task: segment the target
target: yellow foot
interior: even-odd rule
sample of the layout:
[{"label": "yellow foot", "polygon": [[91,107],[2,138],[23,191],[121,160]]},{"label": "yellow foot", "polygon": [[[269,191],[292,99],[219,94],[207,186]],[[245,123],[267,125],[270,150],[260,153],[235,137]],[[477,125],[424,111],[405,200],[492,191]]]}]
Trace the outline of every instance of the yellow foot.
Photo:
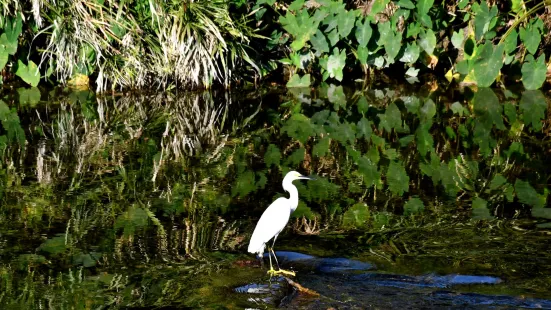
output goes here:
[{"label": "yellow foot", "polygon": [[291,276],[296,276],[295,272],[291,271],[289,271],[281,269],[277,270],[277,271],[272,268],[273,269],[268,270],[267,272],[270,276],[274,276],[282,274],[284,275]]}]

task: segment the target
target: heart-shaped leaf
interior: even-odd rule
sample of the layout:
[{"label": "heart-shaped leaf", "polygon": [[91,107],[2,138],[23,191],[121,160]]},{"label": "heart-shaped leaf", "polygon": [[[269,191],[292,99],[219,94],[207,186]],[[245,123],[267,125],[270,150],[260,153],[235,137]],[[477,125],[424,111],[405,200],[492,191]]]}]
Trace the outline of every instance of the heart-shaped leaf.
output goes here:
[{"label": "heart-shaped leaf", "polygon": [[360,47],[366,47],[372,35],[372,29],[368,20],[365,20],[363,24],[360,20],[357,21],[355,35]]},{"label": "heart-shaped leaf", "polygon": [[343,75],[343,70],[345,65],[346,59],[346,50],[343,49],[342,52],[339,52],[338,48],[334,48],[333,53],[334,54],[330,55],[327,63],[327,70],[329,73],[331,78],[334,78],[338,80],[338,81],[342,81]]},{"label": "heart-shaped leaf", "polygon": [[421,31],[420,35],[419,36],[419,45],[427,54],[432,55],[434,51],[434,49],[436,45],[436,37],[434,33],[431,29],[427,29],[426,31]]},{"label": "heart-shaped leaf", "polygon": [[526,57],[521,69],[522,75],[522,81],[525,88],[531,90],[538,89],[542,86],[545,81],[546,77],[547,69],[545,62],[545,56],[543,53],[536,61],[533,56],[529,54]]},{"label": "heart-shaped leaf", "polygon": [[39,70],[37,66],[33,61],[29,61],[28,66],[24,64],[21,60],[18,60],[18,68],[16,72],[17,77],[18,76],[24,81],[28,84],[34,87],[36,87],[38,84],[40,80],[40,75]]},{"label": "heart-shaped leaf", "polygon": [[290,79],[286,85],[288,88],[299,87],[309,87],[310,85],[310,74],[307,74],[302,77],[302,78],[298,75],[300,74],[294,74]]}]

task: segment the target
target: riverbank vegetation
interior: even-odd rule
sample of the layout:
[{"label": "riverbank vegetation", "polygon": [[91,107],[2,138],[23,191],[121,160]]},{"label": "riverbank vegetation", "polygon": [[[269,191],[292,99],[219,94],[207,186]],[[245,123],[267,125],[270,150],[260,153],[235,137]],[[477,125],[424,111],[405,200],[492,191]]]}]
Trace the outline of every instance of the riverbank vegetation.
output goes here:
[{"label": "riverbank vegetation", "polygon": [[334,0],[256,1],[234,0],[163,1],[157,0],[105,1],[86,0],[28,1],[3,0],[0,42],[0,65],[4,82],[22,82],[34,87],[38,85],[90,85],[99,91],[115,89],[135,89],[206,88],[218,85],[228,87],[233,84],[255,83],[268,79],[293,87],[317,85],[322,82],[345,83],[387,75],[406,79],[413,83],[427,78],[486,87],[501,83],[521,83],[527,89],[540,89],[546,82],[551,20],[549,10],[551,2],[515,0],[508,1],[362,0],[350,1]]}]

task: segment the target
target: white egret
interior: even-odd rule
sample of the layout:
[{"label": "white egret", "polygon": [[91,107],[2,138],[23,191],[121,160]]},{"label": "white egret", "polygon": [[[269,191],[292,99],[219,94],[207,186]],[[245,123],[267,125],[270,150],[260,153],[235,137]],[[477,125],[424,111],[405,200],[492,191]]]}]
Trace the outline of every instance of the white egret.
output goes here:
[{"label": "white egret", "polygon": [[[282,270],[279,266],[273,247],[279,234],[285,227],[289,220],[291,213],[295,211],[298,205],[298,191],[292,182],[299,179],[314,180],[312,178],[301,175],[298,171],[290,171],[284,178],[282,183],[283,189],[290,194],[289,198],[282,197],[275,200],[263,213],[256,226],[249,243],[248,252],[252,253],[256,253],[262,258],[266,244],[269,240],[273,238],[272,246],[268,251],[270,262],[270,270],[267,272],[271,275],[281,274],[279,273],[295,276],[294,272],[290,271]],[[277,272],[273,268],[270,253],[271,251],[276,261],[278,268]]]}]

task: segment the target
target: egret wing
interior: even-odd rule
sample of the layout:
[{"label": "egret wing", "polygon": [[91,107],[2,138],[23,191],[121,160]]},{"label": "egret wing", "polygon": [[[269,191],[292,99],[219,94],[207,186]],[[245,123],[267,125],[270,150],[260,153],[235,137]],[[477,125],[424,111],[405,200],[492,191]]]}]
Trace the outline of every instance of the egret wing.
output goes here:
[{"label": "egret wing", "polygon": [[263,213],[256,226],[250,241],[248,251],[251,253],[257,253],[261,254],[264,250],[265,243],[267,242],[282,231],[288,222],[290,215],[290,208],[288,199],[284,198],[279,198],[270,205]]}]

